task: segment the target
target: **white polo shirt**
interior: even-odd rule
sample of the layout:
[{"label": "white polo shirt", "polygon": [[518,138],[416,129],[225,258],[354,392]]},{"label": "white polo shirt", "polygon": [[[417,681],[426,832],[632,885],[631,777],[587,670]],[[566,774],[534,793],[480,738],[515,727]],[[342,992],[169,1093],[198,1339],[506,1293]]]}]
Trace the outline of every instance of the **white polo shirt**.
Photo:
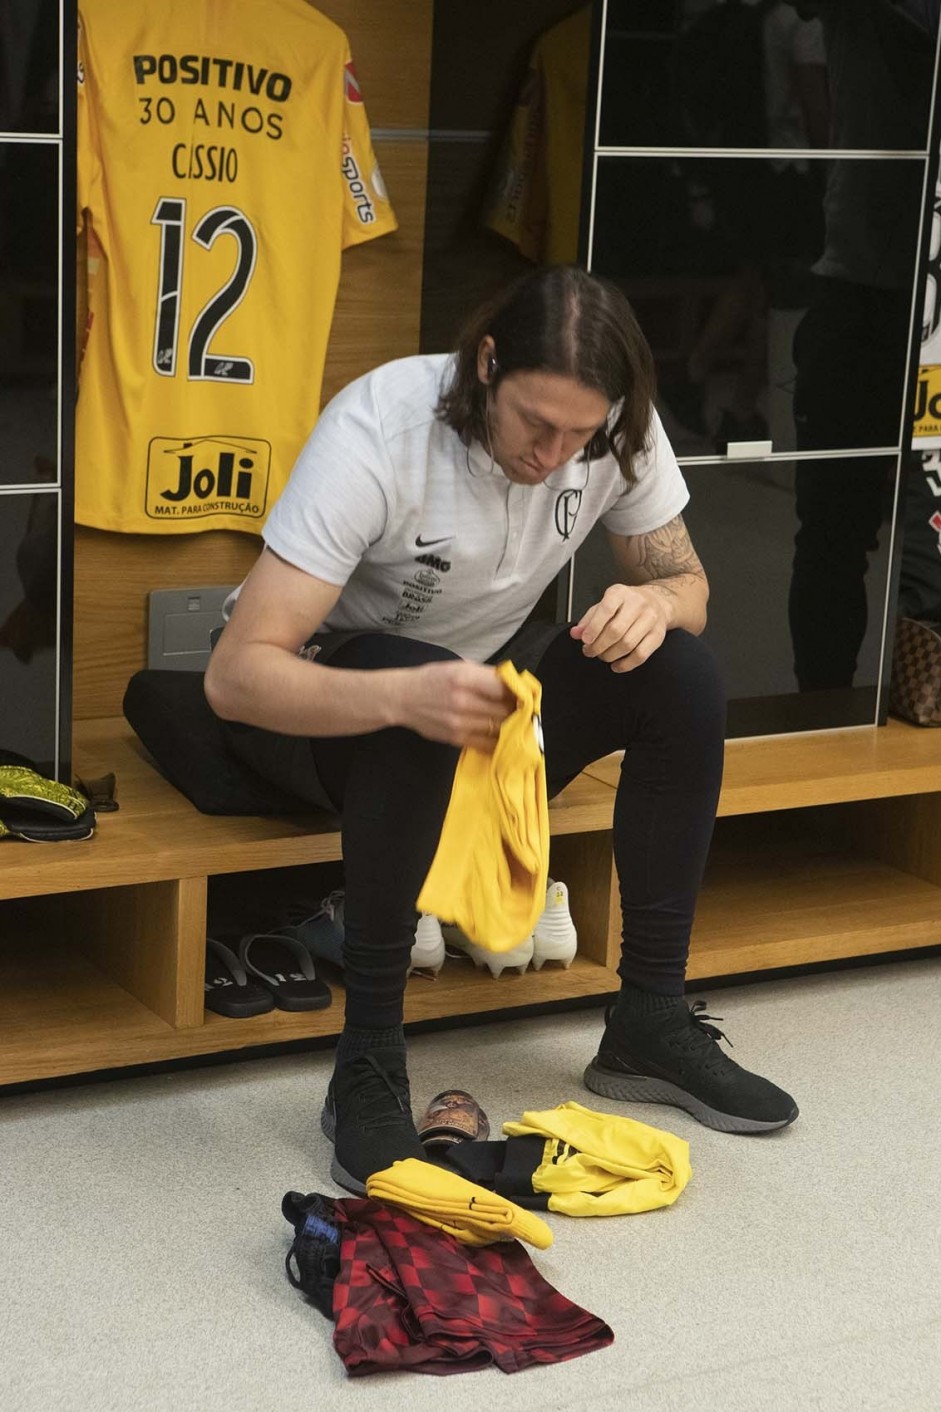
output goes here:
[{"label": "white polo shirt", "polygon": [[628,490],[615,458],[609,455],[590,464],[573,460],[534,487],[512,483],[476,442],[469,448],[434,414],[442,386],[452,375],[453,355],[423,355],[390,362],[348,385],[322,413],[263,529],[264,542],[287,562],[343,589],[322,630],[368,629],[395,633],[447,647],[467,659],[484,662],[514,634],[546,588],[599,520],[617,535],[637,535],[657,529],[681,512],[689,498],[687,488],[657,415],[653,414],[650,452],[635,458],[636,484]]}]

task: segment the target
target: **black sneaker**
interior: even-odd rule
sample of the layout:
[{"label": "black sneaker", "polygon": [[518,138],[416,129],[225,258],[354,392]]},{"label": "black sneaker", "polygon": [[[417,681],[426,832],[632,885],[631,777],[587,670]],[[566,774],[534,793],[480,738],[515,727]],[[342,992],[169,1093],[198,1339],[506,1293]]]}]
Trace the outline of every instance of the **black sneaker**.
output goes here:
[{"label": "black sneaker", "polygon": [[705,1015],[706,1001],[698,1000],[690,1007],[682,1000],[670,1009],[628,1019],[614,1016],[614,1005],[607,1010],[606,1027],[598,1054],[585,1071],[583,1081],[589,1090],[608,1098],[667,1104],[683,1108],[706,1126],[729,1133],[755,1133],[781,1128],[793,1122],[799,1110],[792,1097],[770,1082],[741,1068],[720,1049],[718,1041],[726,1036],[704,1020],[720,1018]]},{"label": "black sneaker", "polygon": [[426,1157],[412,1117],[405,1054],[401,1048],[377,1048],[338,1066],[330,1082],[321,1116],[321,1129],[335,1145],[330,1175],[340,1185],[358,1195],[366,1195],[366,1178],[401,1159]]}]

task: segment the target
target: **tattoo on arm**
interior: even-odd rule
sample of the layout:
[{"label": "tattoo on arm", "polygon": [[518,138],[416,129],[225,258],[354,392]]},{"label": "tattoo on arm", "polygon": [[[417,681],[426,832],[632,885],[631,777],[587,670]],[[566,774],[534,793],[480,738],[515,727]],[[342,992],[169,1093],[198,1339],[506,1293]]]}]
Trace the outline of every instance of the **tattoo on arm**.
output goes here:
[{"label": "tattoo on arm", "polygon": [[647,534],[630,537],[626,546],[632,581],[636,583],[652,583],[688,575],[705,579],[704,570],[690,540],[682,515],[678,515],[664,526]]}]

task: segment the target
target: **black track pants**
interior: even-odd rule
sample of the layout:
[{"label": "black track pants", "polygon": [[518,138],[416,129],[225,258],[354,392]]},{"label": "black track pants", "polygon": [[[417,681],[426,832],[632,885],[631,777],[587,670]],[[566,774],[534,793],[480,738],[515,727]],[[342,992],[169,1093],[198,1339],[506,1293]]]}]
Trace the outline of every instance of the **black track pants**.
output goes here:
[{"label": "black track pants", "polygon": [[[724,696],[712,655],[699,638],[675,629],[647,662],[630,673],[616,674],[606,664],[588,658],[563,629],[546,650],[536,671],[543,688],[543,724],[550,798],[592,761],[622,747],[626,750],[614,809],[614,849],[624,915],[621,978],[643,989],[681,995],[696,898],[710,842],[722,772],[725,713]],[[345,882],[346,1020],[359,1028],[384,1028],[398,1024],[416,920],[415,901],[435,853],[459,752],[400,727],[354,737],[306,740],[279,737],[291,759],[288,775],[300,793],[305,770],[316,778],[341,815]],[[367,670],[453,658],[445,649],[386,634],[361,634],[331,655],[330,665]],[[271,734],[242,728],[234,741],[244,759],[262,764],[251,741]]]}]

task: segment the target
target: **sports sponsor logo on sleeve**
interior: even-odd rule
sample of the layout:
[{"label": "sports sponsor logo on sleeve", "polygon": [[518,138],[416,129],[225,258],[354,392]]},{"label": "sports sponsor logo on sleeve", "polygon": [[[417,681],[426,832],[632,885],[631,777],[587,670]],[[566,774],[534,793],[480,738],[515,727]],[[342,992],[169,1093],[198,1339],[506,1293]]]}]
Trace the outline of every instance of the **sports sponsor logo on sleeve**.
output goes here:
[{"label": "sports sponsor logo on sleeve", "polygon": [[359,165],[354,154],[352,142],[348,135],[344,135],[342,150],[342,174],[356,209],[357,217],[362,224],[367,225],[375,222],[376,218],[375,209],[362,176]]},{"label": "sports sponsor logo on sleeve", "polygon": [[378,163],[374,167],[370,178],[371,184],[378,198],[384,202],[388,201],[388,193]]},{"label": "sports sponsor logo on sleeve", "polygon": [[346,100],[351,103],[362,104],[363,100],[352,59],[344,65],[344,87]]}]

